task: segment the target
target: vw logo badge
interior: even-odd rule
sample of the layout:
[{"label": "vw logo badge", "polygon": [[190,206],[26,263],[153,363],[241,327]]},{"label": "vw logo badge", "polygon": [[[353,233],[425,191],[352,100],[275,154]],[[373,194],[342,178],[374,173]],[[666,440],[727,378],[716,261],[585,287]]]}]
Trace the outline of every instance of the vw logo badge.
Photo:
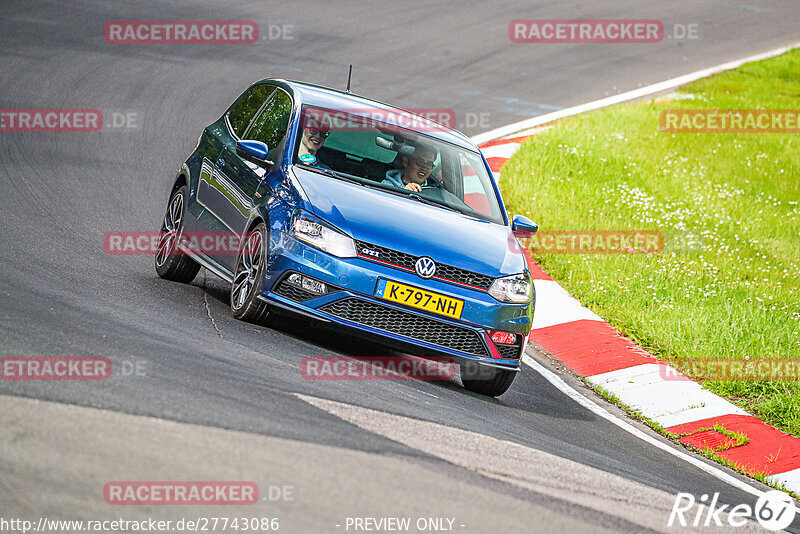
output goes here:
[{"label": "vw logo badge", "polygon": [[433,277],[436,271],[436,265],[434,261],[429,257],[420,257],[415,264],[415,270],[418,275],[422,278],[427,279]]}]

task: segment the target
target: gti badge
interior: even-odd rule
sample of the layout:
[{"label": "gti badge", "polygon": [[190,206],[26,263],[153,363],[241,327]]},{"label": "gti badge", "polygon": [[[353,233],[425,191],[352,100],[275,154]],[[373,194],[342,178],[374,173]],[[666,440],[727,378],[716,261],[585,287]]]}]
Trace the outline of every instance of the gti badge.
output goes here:
[{"label": "gti badge", "polygon": [[416,272],[421,278],[428,279],[434,276],[436,269],[436,265],[434,261],[429,257],[420,257],[415,264],[415,268]]},{"label": "gti badge", "polygon": [[363,247],[362,246],[361,250],[362,254],[370,256],[375,258],[379,258],[380,254],[379,251]]}]

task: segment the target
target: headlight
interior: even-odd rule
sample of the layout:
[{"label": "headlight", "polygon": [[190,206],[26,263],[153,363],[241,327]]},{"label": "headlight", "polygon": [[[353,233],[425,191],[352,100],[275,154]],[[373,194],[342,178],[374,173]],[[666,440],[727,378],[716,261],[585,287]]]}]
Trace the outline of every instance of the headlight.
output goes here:
[{"label": "headlight", "polygon": [[518,274],[496,279],[492,284],[488,291],[491,296],[497,300],[502,302],[523,303],[530,302],[532,286],[531,282],[526,274]]},{"label": "headlight", "polygon": [[353,239],[342,233],[320,223],[312,219],[310,215],[300,214],[293,219],[291,235],[295,238],[312,246],[338,257],[355,257],[357,256]]}]

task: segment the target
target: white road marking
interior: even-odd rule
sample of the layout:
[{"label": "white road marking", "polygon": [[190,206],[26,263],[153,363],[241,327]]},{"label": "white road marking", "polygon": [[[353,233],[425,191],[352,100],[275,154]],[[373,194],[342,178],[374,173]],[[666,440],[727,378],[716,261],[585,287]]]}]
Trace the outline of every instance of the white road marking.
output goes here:
[{"label": "white road marking", "polygon": [[683,85],[711,75],[738,67],[745,63],[765,59],[779,55],[793,48],[800,46],[800,43],[795,43],[788,46],[705,69],[609,97],[510,124],[472,137],[472,141],[477,145],[501,138],[517,134],[529,129],[537,127],[556,120],[616,104],[645,97]]},{"label": "white road marking", "polygon": [[638,429],[627,422],[618,418],[574,389],[558,376],[537,362],[526,354],[523,354],[523,362],[533,369],[559,390],[573,400],[596,415],[605,419],[634,436],[659,449],[685,461],[719,480],[757,497],[761,496],[764,492],[731,475],[688,454],[680,451]]},{"label": "white road marking", "polygon": [[547,303],[546,313],[541,311],[534,314],[532,329],[537,329],[576,321],[584,319],[603,321],[603,319],[586,307],[582,306],[578,300],[572,296],[557,282],[549,280],[534,280],[537,302]]},{"label": "white road marking", "polygon": [[667,428],[681,424],[713,417],[732,414],[747,415],[744,410],[719,397],[695,382],[687,378],[670,366],[662,364],[643,364],[587,377],[591,383],[601,387],[618,397],[620,401]]},{"label": "white road marking", "polygon": [[497,145],[481,149],[481,151],[486,158],[498,157],[509,158],[513,155],[520,146],[520,143],[509,143],[505,144]]},{"label": "white road marking", "polygon": [[796,492],[800,492],[800,469],[796,469],[791,471],[772,475],[767,478],[778,484],[784,484],[788,488],[792,489]]}]

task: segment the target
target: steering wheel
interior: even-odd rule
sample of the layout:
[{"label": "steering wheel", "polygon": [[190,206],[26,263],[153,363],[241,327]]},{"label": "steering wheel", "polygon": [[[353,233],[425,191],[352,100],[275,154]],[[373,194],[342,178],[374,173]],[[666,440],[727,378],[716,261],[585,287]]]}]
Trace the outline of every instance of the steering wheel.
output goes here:
[{"label": "steering wheel", "polygon": [[431,177],[429,177],[427,182],[432,182],[432,186],[427,184],[422,186],[422,190],[429,189],[440,189],[444,187],[444,182],[435,178]]}]

